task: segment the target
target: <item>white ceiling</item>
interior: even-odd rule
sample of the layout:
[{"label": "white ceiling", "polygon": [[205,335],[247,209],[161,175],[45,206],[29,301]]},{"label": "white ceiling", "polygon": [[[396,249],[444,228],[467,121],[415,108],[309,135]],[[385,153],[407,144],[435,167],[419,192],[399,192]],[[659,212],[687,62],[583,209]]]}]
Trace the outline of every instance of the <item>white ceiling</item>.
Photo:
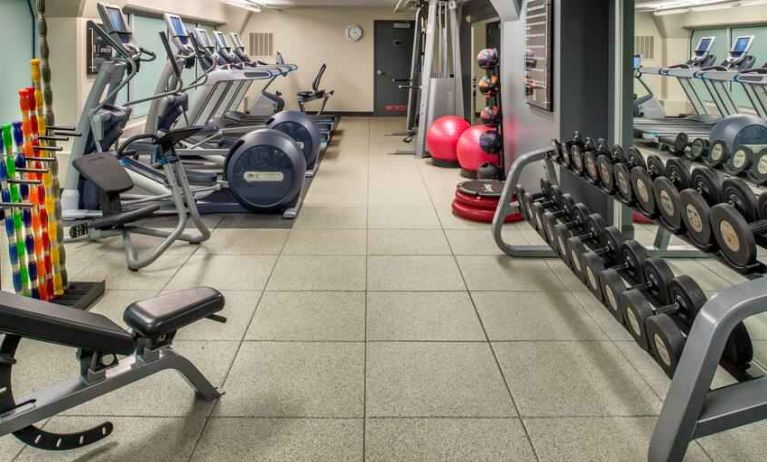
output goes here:
[{"label": "white ceiling", "polygon": [[380,6],[390,6],[393,8],[396,3],[396,0],[258,0],[262,3],[272,6]]}]

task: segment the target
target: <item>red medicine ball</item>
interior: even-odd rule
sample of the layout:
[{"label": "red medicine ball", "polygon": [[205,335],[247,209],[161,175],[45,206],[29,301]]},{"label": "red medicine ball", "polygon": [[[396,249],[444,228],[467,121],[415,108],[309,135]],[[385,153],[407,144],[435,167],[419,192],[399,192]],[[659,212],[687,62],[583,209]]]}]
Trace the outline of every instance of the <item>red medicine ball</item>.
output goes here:
[{"label": "red medicine ball", "polygon": [[489,154],[483,151],[480,145],[480,139],[485,133],[493,130],[480,124],[472,126],[463,133],[458,141],[457,152],[459,162],[462,169],[469,172],[476,172],[483,163],[497,163],[498,159],[497,155]]}]

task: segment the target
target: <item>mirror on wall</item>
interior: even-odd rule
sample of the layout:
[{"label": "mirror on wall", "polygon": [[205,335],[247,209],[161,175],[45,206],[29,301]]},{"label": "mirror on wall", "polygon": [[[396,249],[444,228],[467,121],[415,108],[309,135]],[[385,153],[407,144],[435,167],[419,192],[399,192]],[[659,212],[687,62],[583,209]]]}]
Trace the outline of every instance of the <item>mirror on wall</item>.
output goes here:
[{"label": "mirror on wall", "polygon": [[525,68],[526,72],[525,87],[525,93],[528,104],[553,112],[553,37],[554,29],[553,2],[549,0],[528,0],[525,11],[527,31],[526,38],[526,51]]}]

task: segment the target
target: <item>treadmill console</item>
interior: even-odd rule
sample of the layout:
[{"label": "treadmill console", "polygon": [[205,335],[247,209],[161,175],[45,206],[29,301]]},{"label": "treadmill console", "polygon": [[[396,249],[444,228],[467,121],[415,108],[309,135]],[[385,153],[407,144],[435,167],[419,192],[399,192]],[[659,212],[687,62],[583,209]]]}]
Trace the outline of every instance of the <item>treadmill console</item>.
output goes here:
[{"label": "treadmill console", "polygon": [[167,28],[169,38],[176,48],[178,56],[183,57],[188,57],[194,55],[195,51],[191,41],[189,33],[183,21],[179,16],[167,13],[165,13],[164,18]]},{"label": "treadmill console", "polygon": [[731,48],[726,59],[719,65],[727,70],[734,70],[741,71],[749,69],[753,67],[755,61],[754,57],[748,54],[753,44],[755,38],[752,34],[748,36],[737,36],[734,40]]},{"label": "treadmill console", "polygon": [[233,45],[233,51],[242,62],[248,63],[252,62],[251,58],[247,54],[245,51],[245,47],[243,43],[239,34],[234,32],[230,33],[231,42]]},{"label": "treadmill console", "polygon": [[203,28],[195,28],[194,30],[195,38],[199,46],[205,48],[210,55],[215,61],[215,63],[207,63],[208,57],[202,65],[206,68],[213,64],[218,65],[223,65],[228,64],[216,51],[216,47],[207,30]]},{"label": "treadmill console", "polygon": [[119,41],[128,52],[134,55],[140,54],[140,49],[133,36],[133,31],[120,7],[106,3],[98,2],[97,8],[105,30]]},{"label": "treadmill console", "polygon": [[703,68],[711,66],[715,62],[716,57],[710,53],[716,38],[715,36],[704,36],[706,37],[701,37],[695,49],[694,49],[692,57],[687,61],[686,66],[691,67],[698,67]]},{"label": "treadmill console", "polygon": [[213,32],[215,39],[217,51],[220,56],[226,61],[231,64],[238,64],[241,62],[236,55],[232,52],[232,48],[230,43],[228,39],[224,33],[217,30]]}]

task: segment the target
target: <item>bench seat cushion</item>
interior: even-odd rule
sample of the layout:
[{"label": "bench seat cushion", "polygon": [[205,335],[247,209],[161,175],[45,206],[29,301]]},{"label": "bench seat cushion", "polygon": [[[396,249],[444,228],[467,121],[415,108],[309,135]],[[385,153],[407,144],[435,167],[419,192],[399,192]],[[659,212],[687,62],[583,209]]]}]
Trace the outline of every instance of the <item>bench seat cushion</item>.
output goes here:
[{"label": "bench seat cushion", "polygon": [[137,332],[149,338],[171,333],[187,325],[221,311],[224,306],[224,296],[216,290],[208,287],[201,287],[176,292],[133,303],[125,310],[123,318],[126,323]]}]

